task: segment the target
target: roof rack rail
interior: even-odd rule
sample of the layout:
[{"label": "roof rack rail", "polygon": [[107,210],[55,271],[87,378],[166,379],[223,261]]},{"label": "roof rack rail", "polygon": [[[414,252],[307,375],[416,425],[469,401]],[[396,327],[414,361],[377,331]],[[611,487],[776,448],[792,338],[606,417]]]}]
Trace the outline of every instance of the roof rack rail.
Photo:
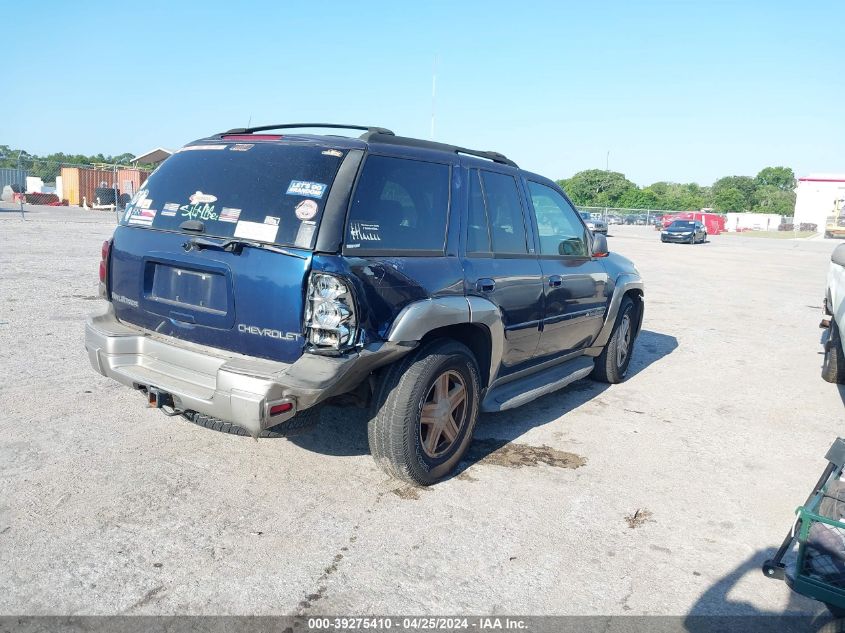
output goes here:
[{"label": "roof rack rail", "polygon": [[235,128],[221,134],[250,134],[256,132],[281,129],[310,128],[344,129],[357,130],[363,130],[370,134],[395,135],[392,131],[385,128],[369,126],[350,125],[327,123],[298,123],[294,124],[280,124],[242,128]]},{"label": "roof rack rail", "polygon": [[406,137],[397,136],[391,132],[389,135],[383,135],[377,131],[369,131],[359,137],[368,142],[373,142],[431,149],[459,154],[464,154],[486,159],[498,163],[518,168],[517,164],[499,152],[474,150],[462,147],[431,141]]}]

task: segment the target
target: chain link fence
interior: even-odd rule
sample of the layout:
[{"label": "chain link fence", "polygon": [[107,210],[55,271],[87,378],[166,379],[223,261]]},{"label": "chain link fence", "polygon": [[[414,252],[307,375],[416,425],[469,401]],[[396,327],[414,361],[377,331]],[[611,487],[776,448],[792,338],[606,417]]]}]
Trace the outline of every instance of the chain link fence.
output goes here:
[{"label": "chain link fence", "polygon": [[2,202],[19,204],[22,212],[25,204],[59,206],[75,206],[95,210],[114,211],[124,207],[149,177],[152,169],[126,164],[85,164],[36,160],[25,160],[19,167],[0,169],[0,198]]},{"label": "chain link fence", "polygon": [[653,225],[659,222],[664,215],[681,213],[680,211],[666,210],[599,207],[578,206],[578,210],[582,212],[587,212],[597,219],[601,219],[610,224]]}]

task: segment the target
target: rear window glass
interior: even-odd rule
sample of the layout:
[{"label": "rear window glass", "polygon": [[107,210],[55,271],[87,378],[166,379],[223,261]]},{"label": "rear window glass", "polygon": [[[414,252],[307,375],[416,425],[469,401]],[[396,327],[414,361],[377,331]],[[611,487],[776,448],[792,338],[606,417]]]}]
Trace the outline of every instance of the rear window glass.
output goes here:
[{"label": "rear window glass", "polygon": [[442,252],[444,248],[448,212],[450,174],[449,165],[371,155],[366,161],[353,198],[346,229],[345,249],[356,252],[374,252],[378,254],[397,251],[408,252]]},{"label": "rear window glass", "polygon": [[202,222],[204,229],[202,235],[229,237],[311,249],[329,191],[343,156],[341,152],[320,147],[288,145],[273,143],[221,143],[186,147],[165,161],[150,177],[127,206],[120,224],[178,231],[183,223],[192,220]]}]

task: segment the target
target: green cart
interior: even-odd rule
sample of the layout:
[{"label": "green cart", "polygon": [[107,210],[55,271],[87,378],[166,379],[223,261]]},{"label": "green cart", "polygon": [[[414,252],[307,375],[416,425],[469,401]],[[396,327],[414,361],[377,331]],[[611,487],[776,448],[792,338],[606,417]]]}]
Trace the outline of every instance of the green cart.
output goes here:
[{"label": "green cart", "polygon": [[[773,558],[765,562],[762,571],[769,578],[784,580],[793,591],[824,603],[835,618],[845,618],[845,481],[841,481],[845,463],[845,440],[837,437],[825,456],[829,463],[804,505],[796,509],[797,519]],[[784,559],[794,551],[797,542],[797,553],[794,559],[785,563]]]}]

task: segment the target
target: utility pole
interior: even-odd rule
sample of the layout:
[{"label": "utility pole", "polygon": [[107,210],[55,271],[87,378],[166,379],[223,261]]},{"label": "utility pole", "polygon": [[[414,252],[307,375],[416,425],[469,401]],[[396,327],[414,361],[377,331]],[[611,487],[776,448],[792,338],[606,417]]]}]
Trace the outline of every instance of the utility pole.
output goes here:
[{"label": "utility pole", "polygon": [[[606,157],[606,182],[605,186],[607,187],[609,184],[609,156],[610,150],[607,150]],[[605,206],[604,218],[606,220],[608,212],[607,206]]]},{"label": "utility pole", "polygon": [[436,83],[437,61],[437,56],[435,53],[433,62],[432,79],[432,93],[431,112],[430,135],[430,140],[434,141],[435,135],[436,97]]}]

